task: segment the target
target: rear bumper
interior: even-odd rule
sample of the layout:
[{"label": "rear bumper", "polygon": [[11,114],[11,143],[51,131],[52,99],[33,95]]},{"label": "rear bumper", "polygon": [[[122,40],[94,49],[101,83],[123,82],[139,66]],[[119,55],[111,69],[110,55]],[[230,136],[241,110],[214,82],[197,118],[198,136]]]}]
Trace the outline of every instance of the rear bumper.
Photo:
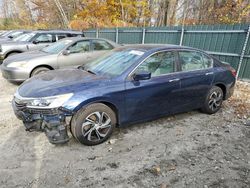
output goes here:
[{"label": "rear bumper", "polygon": [[71,118],[71,116],[68,112],[64,112],[58,109],[46,109],[43,114],[43,112],[39,109],[30,109],[25,107],[21,107],[17,105],[15,101],[13,99],[12,104],[12,106],[15,114],[18,119],[22,120],[24,125],[26,129],[26,131],[32,131],[45,132],[46,135],[50,143],[55,144],[61,144],[65,143],[69,141],[69,137],[67,131],[67,129],[66,116]]},{"label": "rear bumper", "polygon": [[1,65],[1,68],[2,76],[9,81],[22,82],[29,78],[29,71],[22,69],[13,68],[9,68],[5,66]]}]

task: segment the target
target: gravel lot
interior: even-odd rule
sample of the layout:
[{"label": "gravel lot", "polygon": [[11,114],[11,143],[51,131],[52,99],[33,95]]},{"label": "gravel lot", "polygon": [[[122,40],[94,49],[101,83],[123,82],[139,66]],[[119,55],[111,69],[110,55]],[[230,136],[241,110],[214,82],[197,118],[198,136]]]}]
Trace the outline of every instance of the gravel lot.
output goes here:
[{"label": "gravel lot", "polygon": [[205,187],[250,187],[250,126],[245,125],[250,114],[250,84],[239,82],[234,96],[229,102],[225,102],[221,111],[214,115],[208,115],[195,111],[164,118],[150,122],[117,129],[109,142],[93,147],[84,146],[71,139],[68,144],[57,146],[51,145],[43,133],[32,133],[26,132],[21,122],[13,114],[10,102],[17,86],[7,82],[0,76],[0,147],[0,187],[117,187]]}]

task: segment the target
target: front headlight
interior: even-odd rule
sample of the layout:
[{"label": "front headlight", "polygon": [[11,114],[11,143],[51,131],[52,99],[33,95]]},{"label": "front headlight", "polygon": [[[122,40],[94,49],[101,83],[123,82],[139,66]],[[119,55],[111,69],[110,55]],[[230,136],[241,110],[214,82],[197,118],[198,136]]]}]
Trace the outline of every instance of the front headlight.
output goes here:
[{"label": "front headlight", "polygon": [[27,107],[30,108],[57,108],[61,106],[70,99],[73,95],[73,93],[69,93],[67,94],[59,95],[50,97],[46,97],[42,98],[33,99],[27,102]]},{"label": "front headlight", "polygon": [[14,68],[22,67],[26,67],[27,63],[26,61],[21,61],[17,62],[14,62],[7,64],[7,67],[16,67]]}]

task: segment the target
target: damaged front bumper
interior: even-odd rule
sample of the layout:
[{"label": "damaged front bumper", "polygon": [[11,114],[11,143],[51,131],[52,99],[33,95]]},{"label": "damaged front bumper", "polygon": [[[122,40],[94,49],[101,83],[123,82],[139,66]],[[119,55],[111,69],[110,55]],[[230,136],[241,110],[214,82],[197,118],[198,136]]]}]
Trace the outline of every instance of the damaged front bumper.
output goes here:
[{"label": "damaged front bumper", "polygon": [[26,131],[38,131],[45,132],[46,135],[50,143],[55,144],[61,144],[65,143],[69,141],[69,135],[68,137],[67,127],[69,124],[72,116],[72,112],[62,107],[54,109],[44,109],[28,108],[23,104],[19,104],[13,100],[12,102],[12,106],[15,114],[19,119],[23,121]]}]

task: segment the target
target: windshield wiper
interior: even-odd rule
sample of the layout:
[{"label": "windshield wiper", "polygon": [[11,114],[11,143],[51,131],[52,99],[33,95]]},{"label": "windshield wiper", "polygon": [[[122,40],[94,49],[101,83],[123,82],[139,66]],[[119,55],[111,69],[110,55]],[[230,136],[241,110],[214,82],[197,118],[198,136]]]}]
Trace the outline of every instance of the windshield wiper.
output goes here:
[{"label": "windshield wiper", "polygon": [[92,74],[96,75],[96,73],[88,69],[87,72],[91,73]]},{"label": "windshield wiper", "polygon": [[92,74],[96,75],[96,73],[90,70],[88,70],[86,71]]},{"label": "windshield wiper", "polygon": [[86,70],[84,66],[83,65],[78,67],[79,70],[83,70],[89,73],[96,75],[97,74],[89,69]]}]

